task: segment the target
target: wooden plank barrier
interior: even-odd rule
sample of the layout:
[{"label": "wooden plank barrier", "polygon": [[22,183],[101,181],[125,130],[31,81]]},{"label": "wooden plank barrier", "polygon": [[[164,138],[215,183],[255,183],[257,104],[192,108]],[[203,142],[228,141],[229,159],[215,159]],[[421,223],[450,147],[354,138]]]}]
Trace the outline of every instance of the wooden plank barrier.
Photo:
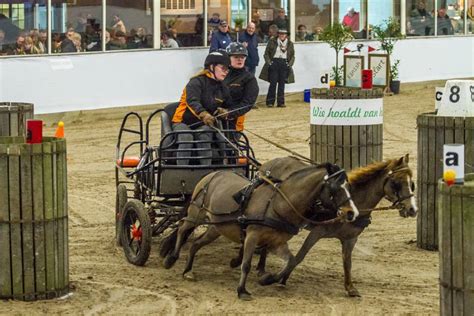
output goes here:
[{"label": "wooden plank barrier", "polygon": [[25,300],[48,299],[62,296],[69,292],[68,231],[67,187],[66,140],[44,136],[42,144],[25,144],[25,137],[0,137],[0,187],[0,299],[14,299]]},{"label": "wooden plank barrier", "polygon": [[[335,163],[348,170],[369,164],[383,159],[383,124],[378,124],[374,125],[347,125],[343,126],[323,125],[310,125],[310,155],[311,159],[319,163],[328,162]],[[364,90],[353,88],[338,87],[331,89],[312,89],[312,99],[374,99],[383,97],[383,89]]]},{"label": "wooden plank barrier", "polygon": [[4,102],[0,102],[0,136],[22,136],[26,137],[26,119],[34,119],[34,108],[33,104],[27,103]]},{"label": "wooden plank barrier", "polygon": [[468,174],[465,178],[465,184],[448,187],[444,182],[440,181],[438,185],[439,223],[439,259],[440,263],[439,267],[440,293],[440,311],[442,316],[459,315],[473,315],[474,311],[474,197],[474,174]]},{"label": "wooden plank barrier", "polygon": [[454,143],[465,144],[465,172],[468,173],[474,172],[474,117],[452,117],[438,116],[433,113],[424,113],[417,116],[418,140],[417,190],[417,199],[419,208],[419,212],[417,218],[417,247],[428,250],[438,250],[438,204],[436,203],[438,196],[437,190],[438,180],[442,178],[443,166],[443,148],[444,144],[450,144]]}]

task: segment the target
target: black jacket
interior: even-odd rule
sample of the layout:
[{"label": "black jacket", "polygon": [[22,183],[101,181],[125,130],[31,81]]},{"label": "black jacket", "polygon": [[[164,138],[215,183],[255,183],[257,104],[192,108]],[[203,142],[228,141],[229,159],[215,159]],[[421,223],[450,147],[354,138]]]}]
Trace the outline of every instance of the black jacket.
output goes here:
[{"label": "black jacket", "polygon": [[237,110],[229,115],[231,122],[231,128],[235,128],[238,130],[243,130],[243,116],[249,111],[255,103],[259,92],[259,88],[255,76],[246,70],[244,69],[235,69],[231,68],[223,83],[228,87],[230,94],[230,110]]},{"label": "black jacket", "polygon": [[[212,78],[209,72],[206,70],[191,78],[190,80],[184,89],[180,99],[180,103],[172,119],[172,123],[184,123],[188,125],[194,124],[200,121],[199,116],[201,112],[206,111],[213,115],[214,115],[218,107],[227,108],[229,107],[230,98],[228,89],[220,82]],[[195,128],[199,127],[199,125],[193,127]]]}]

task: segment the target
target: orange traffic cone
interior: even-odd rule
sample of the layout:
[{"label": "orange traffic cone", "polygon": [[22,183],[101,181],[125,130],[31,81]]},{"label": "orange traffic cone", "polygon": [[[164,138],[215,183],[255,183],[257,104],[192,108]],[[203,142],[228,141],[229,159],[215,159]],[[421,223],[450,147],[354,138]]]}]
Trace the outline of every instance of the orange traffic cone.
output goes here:
[{"label": "orange traffic cone", "polygon": [[55,137],[58,138],[64,138],[64,123],[61,121],[59,121],[58,126],[55,133]]}]

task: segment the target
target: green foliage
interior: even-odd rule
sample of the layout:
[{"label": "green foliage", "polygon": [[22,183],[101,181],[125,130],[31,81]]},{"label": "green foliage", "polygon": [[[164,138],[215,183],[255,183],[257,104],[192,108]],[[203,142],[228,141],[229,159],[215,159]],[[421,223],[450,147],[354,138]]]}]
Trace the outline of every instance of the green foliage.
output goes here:
[{"label": "green foliage", "polygon": [[233,20],[235,24],[235,28],[238,29],[242,28],[244,21],[244,19],[240,17],[237,17],[233,19]]},{"label": "green foliage", "polygon": [[396,43],[399,40],[403,38],[403,36],[401,33],[401,28],[400,24],[397,20],[392,17],[391,16],[388,20],[384,20],[383,24],[375,26],[372,29],[374,36],[380,43],[382,49],[386,51],[389,56],[393,53],[394,47]]},{"label": "green foliage", "polygon": [[391,80],[398,80],[398,78],[399,72],[398,67],[400,60],[396,59],[391,65],[390,70],[390,74]]},{"label": "green foliage", "polygon": [[[338,68],[335,67],[337,66],[333,66],[332,69],[330,76],[330,80],[332,80],[336,81],[336,86],[340,84],[337,84],[338,80],[343,80],[344,68],[344,66],[343,65]],[[341,83],[342,85],[342,82]]]},{"label": "green foliage", "polygon": [[335,23],[327,26],[320,35],[319,39],[327,43],[330,47],[334,49],[336,54],[336,60],[335,67],[333,67],[333,72],[331,76],[333,76],[337,86],[340,86],[342,83],[342,77],[339,66],[338,61],[339,52],[343,49],[346,44],[353,39],[352,30],[339,23]]}]

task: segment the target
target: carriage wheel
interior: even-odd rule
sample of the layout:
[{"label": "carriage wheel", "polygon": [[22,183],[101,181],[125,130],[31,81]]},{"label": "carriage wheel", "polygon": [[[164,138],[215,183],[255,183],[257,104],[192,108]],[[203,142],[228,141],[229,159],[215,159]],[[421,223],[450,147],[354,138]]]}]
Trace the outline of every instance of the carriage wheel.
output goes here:
[{"label": "carriage wheel", "polygon": [[122,220],[122,229],[121,240],[125,255],[128,261],[133,264],[139,266],[143,266],[146,262],[149,256],[151,247],[152,235],[150,219],[143,204],[139,200],[131,199],[124,205]]},{"label": "carriage wheel", "polygon": [[125,185],[126,184],[119,184],[117,187],[116,198],[115,213],[116,235],[116,242],[118,246],[122,246],[121,241],[121,225],[120,221],[123,213],[123,209],[126,203],[128,198],[127,193],[127,189]]}]

